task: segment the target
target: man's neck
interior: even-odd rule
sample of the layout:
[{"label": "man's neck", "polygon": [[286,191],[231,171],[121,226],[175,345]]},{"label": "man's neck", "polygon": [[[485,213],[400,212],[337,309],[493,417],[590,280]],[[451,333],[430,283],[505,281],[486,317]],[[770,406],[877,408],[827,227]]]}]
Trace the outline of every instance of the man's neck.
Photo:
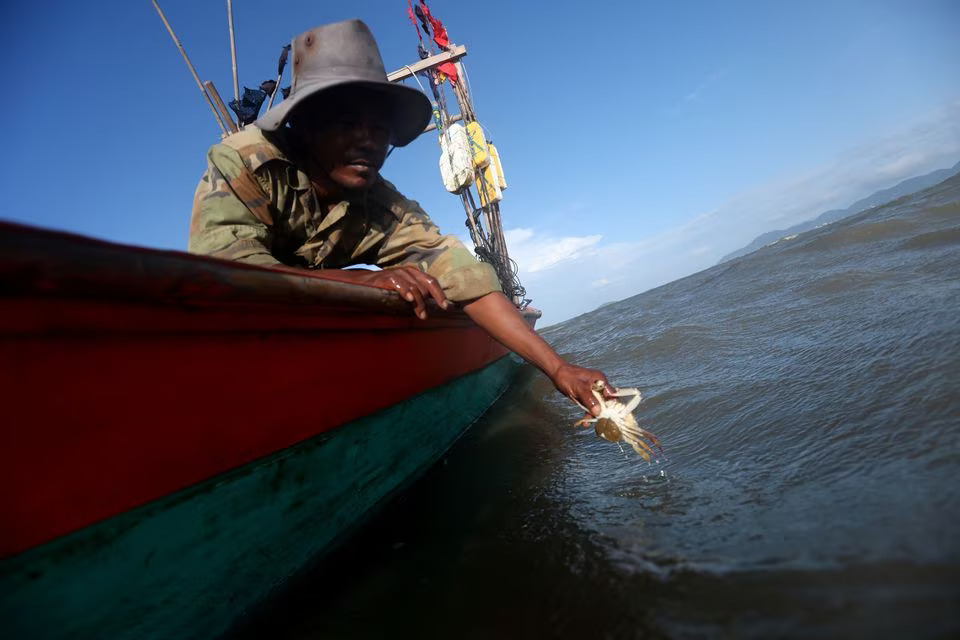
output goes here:
[{"label": "man's neck", "polygon": [[343,188],[329,180],[326,176],[318,176],[307,171],[309,177],[318,203],[322,210],[326,212],[339,203],[350,198]]},{"label": "man's neck", "polygon": [[296,163],[309,179],[319,206],[322,211],[326,212],[339,203],[349,198],[343,187],[330,180],[314,158],[312,153],[297,141],[293,145],[296,155]]}]

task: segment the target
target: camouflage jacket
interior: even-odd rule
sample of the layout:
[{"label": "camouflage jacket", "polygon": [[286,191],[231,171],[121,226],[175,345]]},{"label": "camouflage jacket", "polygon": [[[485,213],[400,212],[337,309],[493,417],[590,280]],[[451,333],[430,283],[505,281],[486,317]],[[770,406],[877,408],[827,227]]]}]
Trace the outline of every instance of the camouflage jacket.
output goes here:
[{"label": "camouflage jacket", "polygon": [[354,264],[370,264],[385,268],[411,264],[435,277],[451,301],[471,300],[501,288],[492,266],[477,261],[455,236],[443,235],[417,203],[402,196],[391,184],[381,178],[368,190],[323,212],[307,175],[281,150],[286,147],[282,132],[266,134],[252,125],[214,145],[208,153],[208,168],[197,188],[194,200],[189,246],[191,252],[260,265],[283,264],[311,269],[340,268]]}]

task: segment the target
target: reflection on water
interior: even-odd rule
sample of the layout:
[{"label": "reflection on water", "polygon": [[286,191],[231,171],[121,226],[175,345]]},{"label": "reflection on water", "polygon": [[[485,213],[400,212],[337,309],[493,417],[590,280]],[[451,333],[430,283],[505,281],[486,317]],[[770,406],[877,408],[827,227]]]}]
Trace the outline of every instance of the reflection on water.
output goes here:
[{"label": "reflection on water", "polygon": [[[580,415],[540,374],[527,371],[506,396],[420,481],[341,548],[236,631],[236,637],[341,638],[400,636],[477,638],[506,637],[623,638],[692,637],[960,637],[960,484],[960,179],[925,193],[806,234],[544,331],[546,339],[579,362],[604,369],[615,383],[642,388],[646,399],[637,412],[641,425],[662,439],[666,455],[653,464],[572,424]],[[596,326],[606,327],[603,341],[597,341]]]}]

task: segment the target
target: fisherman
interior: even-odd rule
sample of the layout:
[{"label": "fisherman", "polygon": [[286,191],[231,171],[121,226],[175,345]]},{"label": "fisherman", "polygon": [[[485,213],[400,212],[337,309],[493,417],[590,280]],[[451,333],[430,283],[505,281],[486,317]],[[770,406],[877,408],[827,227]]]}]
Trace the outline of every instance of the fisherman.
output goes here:
[{"label": "fisherman", "polygon": [[[458,302],[467,315],[491,336],[545,373],[561,392],[596,414],[600,407],[591,393],[591,383],[600,379],[612,393],[604,373],[567,363],[529,326],[503,292],[492,266],[476,260],[455,236],[443,235],[417,203],[403,196],[379,174],[390,145],[403,146],[415,139],[430,121],[433,108],[423,92],[388,81],[377,45],[368,27],[358,19],[317,27],[298,36],[293,43],[293,80],[289,97],[267,111],[254,124],[214,145],[208,153],[208,168],[195,193],[189,244],[189,251],[256,265],[283,265],[313,269],[338,269],[338,279],[393,290],[411,304],[417,317],[426,319],[428,298],[445,310]],[[342,269],[353,264],[377,265],[383,270]]]}]

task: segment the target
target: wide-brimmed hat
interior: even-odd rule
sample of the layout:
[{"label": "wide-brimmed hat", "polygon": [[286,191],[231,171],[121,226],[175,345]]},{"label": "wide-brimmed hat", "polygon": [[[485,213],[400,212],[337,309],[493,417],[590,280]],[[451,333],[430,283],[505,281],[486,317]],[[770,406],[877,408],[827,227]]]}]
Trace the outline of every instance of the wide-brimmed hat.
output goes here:
[{"label": "wide-brimmed hat", "polygon": [[383,99],[392,102],[392,144],[403,147],[417,137],[431,120],[432,108],[429,100],[421,91],[387,81],[384,65],[377,45],[369,28],[361,20],[355,19],[317,27],[297,36],[292,43],[293,61],[292,82],[289,97],[263,114],[254,124],[265,131],[275,131],[286,123],[291,114],[308,99],[331,89],[348,85],[362,86],[382,92]]}]

